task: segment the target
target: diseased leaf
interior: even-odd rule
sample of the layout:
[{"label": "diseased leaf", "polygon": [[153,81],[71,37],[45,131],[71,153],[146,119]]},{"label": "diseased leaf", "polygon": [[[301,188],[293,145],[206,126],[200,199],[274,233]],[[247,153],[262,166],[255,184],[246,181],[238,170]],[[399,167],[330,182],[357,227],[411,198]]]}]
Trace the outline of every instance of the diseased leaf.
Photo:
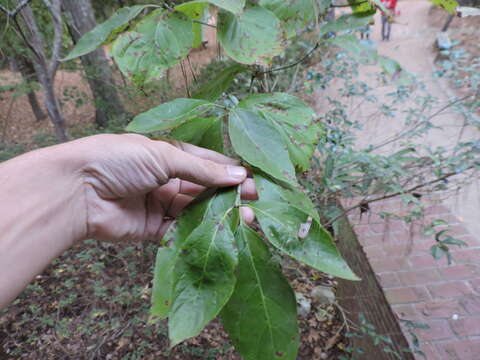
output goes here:
[{"label": "diseased leaf", "polygon": [[112,54],[119,68],[127,77],[131,77],[136,85],[141,85],[146,82],[152,80],[161,76],[162,71],[179,63],[189,52],[193,45],[192,21],[183,14],[179,12],[166,12],[163,10],[156,10],[144,18],[136,26],[133,31],[121,34],[114,43],[112,49]]},{"label": "diseased leaf", "polygon": [[212,102],[216,100],[221,96],[223,92],[227,91],[234,79],[235,79],[236,75],[246,70],[247,68],[246,66],[239,64],[234,64],[224,69],[212,80],[207,82],[195,92],[192,96],[192,98],[201,99],[207,100]]},{"label": "diseased leaf", "polygon": [[82,56],[93,51],[108,40],[111,40],[112,33],[117,33],[122,30],[130,21],[140,14],[142,10],[153,5],[139,5],[137,6],[127,7],[121,8],[114,13],[110,18],[101,24],[98,25],[90,31],[84,34],[71,51],[63,60],[64,61],[70,60],[80,56]]},{"label": "diseased leaf", "polygon": [[283,202],[292,206],[310,216],[318,222],[320,222],[319,215],[314,205],[308,196],[307,196],[302,192],[296,189],[294,190],[285,189],[262,176],[258,174],[254,174],[256,188],[260,201],[273,202]]},{"label": "diseased leaf", "polygon": [[234,293],[222,312],[222,318],[225,328],[228,332],[233,343],[245,360],[281,359],[288,360],[295,360],[299,344],[295,295],[280,270],[272,260],[268,249],[257,234],[242,223],[238,229],[235,236],[239,249],[239,255],[238,278]]},{"label": "diseased leaf", "polygon": [[257,218],[262,228],[270,243],[288,255],[316,269],[335,276],[351,280],[359,280],[348,266],[336,248],[329,233],[316,221],[312,222],[308,234],[300,239],[298,235],[301,225],[307,222],[308,215],[287,203],[275,201],[256,201],[250,205],[255,212]]},{"label": "diseased leaf", "polygon": [[295,171],[289,157],[287,147],[281,135],[275,127],[269,121],[252,111],[238,108],[231,111],[229,118],[229,135],[235,152],[239,155],[246,161],[262,170],[277,179],[293,185],[296,185]]},{"label": "diseased leaf", "polygon": [[279,19],[270,11],[258,6],[248,7],[242,14],[236,16],[229,12],[221,11],[218,16],[217,33],[218,38],[227,55],[242,64],[253,64],[268,65],[273,57],[282,53],[281,25]]},{"label": "diseased leaf", "polygon": [[234,273],[238,260],[230,221],[227,216],[235,201],[236,191],[222,192],[209,201],[201,224],[192,231],[182,244],[176,265],[173,292],[173,300],[169,317],[169,335],[173,347],[188,338],[198,335],[201,331],[211,320],[215,318],[229,299],[234,289],[236,279]]},{"label": "diseased leaf", "polygon": [[300,29],[303,30],[306,25],[314,20],[316,12],[315,5],[315,0],[260,0],[259,5],[273,12],[282,22],[286,29],[288,38],[296,35],[296,31]]},{"label": "diseased leaf", "polygon": [[219,152],[223,152],[223,123],[221,118],[217,117],[210,117],[206,118],[195,118],[186,122],[173,130],[170,136],[178,140],[196,145]]},{"label": "diseased leaf", "polygon": [[183,98],[179,98],[172,101],[162,104],[136,116],[131,123],[127,126],[126,130],[141,133],[146,133],[165,130],[172,129],[180,125],[193,118],[200,116],[206,112],[213,104],[203,100]]},{"label": "diseased leaf", "polygon": [[239,107],[248,109],[260,113],[263,117],[271,122],[282,136],[285,144],[287,144],[290,158],[294,165],[298,167],[301,171],[307,171],[310,167],[310,161],[322,131],[320,124],[314,122],[315,114],[312,109],[297,97],[283,93],[275,93],[271,94],[257,94],[249,96],[239,103]]},{"label": "diseased leaf", "polygon": [[170,310],[172,298],[172,292],[174,272],[177,256],[175,249],[165,247],[158,249],[157,253],[154,274],[152,297],[152,303],[151,312],[152,314],[161,318],[166,318],[168,315]]},{"label": "diseased leaf", "polygon": [[[175,10],[176,10],[184,14],[191,19],[197,21],[202,21],[204,17],[205,11],[208,5],[205,1],[191,1],[189,2],[183,3],[175,6]],[[200,47],[202,44],[202,24],[198,22],[192,22],[192,29],[194,36],[193,47],[196,48]]]},{"label": "diseased leaf", "polygon": [[370,15],[360,14],[353,13],[355,14],[348,14],[340,16],[340,17],[321,26],[319,35],[321,36],[330,32],[334,32],[336,33],[350,30],[354,30],[369,24],[374,17]]}]

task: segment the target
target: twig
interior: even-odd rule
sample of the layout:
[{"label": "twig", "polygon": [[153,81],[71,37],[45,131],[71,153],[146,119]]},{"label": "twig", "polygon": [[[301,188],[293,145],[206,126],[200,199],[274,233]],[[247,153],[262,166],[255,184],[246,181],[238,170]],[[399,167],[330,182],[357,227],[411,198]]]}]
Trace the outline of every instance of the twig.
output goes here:
[{"label": "twig", "polygon": [[[456,172],[450,172],[436,179],[414,186],[409,189],[382,196],[374,199],[368,200],[361,200],[358,204],[346,209],[339,215],[335,217],[323,226],[328,226],[344,216],[351,211],[371,203],[379,201],[384,200],[404,194],[410,193],[415,191],[419,189],[436,183],[459,174]],[[465,169],[465,170],[469,170],[469,169],[473,168],[473,165]]]},{"label": "twig", "polygon": [[190,56],[188,55],[187,54],[187,59],[191,73],[195,83],[197,83],[198,82],[193,68],[190,60]]},{"label": "twig", "polygon": [[17,6],[14,10],[9,10],[5,7],[1,5],[0,6],[0,10],[6,13],[7,16],[14,18],[31,0],[22,0]]},{"label": "twig", "polygon": [[184,80],[187,93],[187,95],[190,99],[191,96],[189,88],[188,83],[187,75],[184,66],[183,61],[181,61],[180,64],[182,73]]},{"label": "twig", "polygon": [[59,64],[60,54],[62,43],[62,37],[63,33],[61,13],[61,7],[60,0],[52,0],[52,3],[48,0],[42,0],[45,5],[48,9],[53,19],[54,27],[54,37],[53,42],[52,53],[48,69],[50,75],[53,79],[53,75],[54,75]]},{"label": "twig", "polygon": [[204,22],[197,20],[192,20],[192,22],[201,24],[207,26],[214,28],[218,28],[216,27],[218,26],[214,25]]},{"label": "twig", "polygon": [[314,47],[310,50],[299,60],[293,63],[277,68],[272,69],[264,72],[259,73],[261,74],[265,74],[283,70],[293,67],[301,63],[307,59],[315,50],[317,50],[320,44],[321,43],[317,42]]}]

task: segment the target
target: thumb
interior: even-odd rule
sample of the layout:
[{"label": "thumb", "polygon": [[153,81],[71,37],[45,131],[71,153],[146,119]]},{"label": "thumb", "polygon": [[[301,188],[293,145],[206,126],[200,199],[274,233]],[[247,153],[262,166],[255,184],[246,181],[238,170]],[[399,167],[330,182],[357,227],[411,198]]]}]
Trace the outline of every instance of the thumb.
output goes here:
[{"label": "thumb", "polygon": [[243,182],[247,176],[247,172],[244,167],[227,164],[223,164],[210,160],[201,158],[181,150],[167,143],[166,151],[162,157],[164,158],[169,178],[178,178],[208,187],[220,187],[237,185]]}]

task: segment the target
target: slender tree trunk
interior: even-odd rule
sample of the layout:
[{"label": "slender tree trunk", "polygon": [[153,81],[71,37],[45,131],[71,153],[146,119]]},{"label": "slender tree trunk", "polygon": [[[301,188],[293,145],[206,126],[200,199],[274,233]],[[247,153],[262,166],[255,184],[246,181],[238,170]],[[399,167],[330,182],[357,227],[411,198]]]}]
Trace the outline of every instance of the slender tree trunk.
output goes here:
[{"label": "slender tree trunk", "polygon": [[[93,96],[96,108],[96,125],[102,128],[108,124],[109,119],[120,116],[124,113],[123,107],[116,89],[112,73],[103,49],[100,48],[80,58]],[[90,0],[63,0],[62,6],[67,15],[67,21],[70,33],[74,42],[77,42],[81,36],[96,26],[96,22]]]},{"label": "slender tree trunk", "polygon": [[[17,56],[15,59],[19,70],[21,74],[24,81],[29,84],[35,81],[36,75],[34,67],[32,63],[26,58],[22,56]],[[43,112],[39,104],[35,91],[32,88],[27,94],[28,99],[33,112],[37,121],[40,121],[45,119],[47,115]]]},{"label": "slender tree trunk", "polygon": [[45,95],[45,103],[47,110],[49,116],[53,123],[56,136],[59,141],[64,142],[70,140],[66,129],[66,123],[60,109],[61,109],[54,91],[54,78],[52,78],[45,72],[43,68],[39,66],[35,66],[38,79],[44,91]]},{"label": "slender tree trunk", "polygon": [[54,92],[54,81],[59,62],[59,56],[61,48],[63,31],[60,10],[60,0],[53,0],[44,3],[48,6],[53,19],[54,29],[54,38],[51,45],[52,51],[51,59],[48,59],[45,52],[45,46],[43,36],[39,30],[31,8],[27,5],[21,10],[21,14],[26,26],[25,28],[29,33],[22,38],[31,50],[33,54],[34,63],[33,63],[37,78],[43,89],[45,94],[45,103],[49,117],[50,117],[54,126],[56,136],[59,141],[64,142],[69,139],[65,120],[61,112],[60,107]]}]

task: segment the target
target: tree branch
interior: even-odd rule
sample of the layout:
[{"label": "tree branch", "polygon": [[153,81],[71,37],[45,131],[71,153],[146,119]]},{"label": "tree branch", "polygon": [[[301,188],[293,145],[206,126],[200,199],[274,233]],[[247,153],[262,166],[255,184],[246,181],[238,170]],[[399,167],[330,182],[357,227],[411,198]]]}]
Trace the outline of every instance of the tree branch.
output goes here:
[{"label": "tree branch", "polygon": [[54,36],[52,48],[52,54],[48,66],[49,75],[53,78],[59,64],[62,41],[63,30],[61,12],[61,4],[60,0],[52,0],[51,2],[48,0],[42,0],[43,2],[50,12],[53,19],[54,27]]},{"label": "tree branch", "polygon": [[13,18],[32,0],[22,0],[17,6],[14,10],[9,10],[5,7],[1,5],[0,6],[0,10],[6,13],[6,15]]},{"label": "tree branch", "polygon": [[293,63],[277,68],[265,71],[260,73],[261,74],[265,74],[283,70],[293,67],[301,63],[307,59],[315,50],[317,50],[320,44],[321,43],[317,42],[314,47],[307,52],[301,59]]},{"label": "tree branch", "polygon": [[[458,175],[458,172],[450,172],[438,178],[412,187],[406,190],[400,191],[373,199],[369,200],[363,200],[358,204],[346,209],[339,215],[335,217],[326,224],[324,226],[330,225],[336,221],[344,216],[351,211],[364,206],[371,203],[379,201],[384,200],[404,194],[411,193],[417,190],[427,186],[435,184],[435,183],[443,181],[453,176]],[[465,170],[471,170],[474,166],[473,165]]]}]

